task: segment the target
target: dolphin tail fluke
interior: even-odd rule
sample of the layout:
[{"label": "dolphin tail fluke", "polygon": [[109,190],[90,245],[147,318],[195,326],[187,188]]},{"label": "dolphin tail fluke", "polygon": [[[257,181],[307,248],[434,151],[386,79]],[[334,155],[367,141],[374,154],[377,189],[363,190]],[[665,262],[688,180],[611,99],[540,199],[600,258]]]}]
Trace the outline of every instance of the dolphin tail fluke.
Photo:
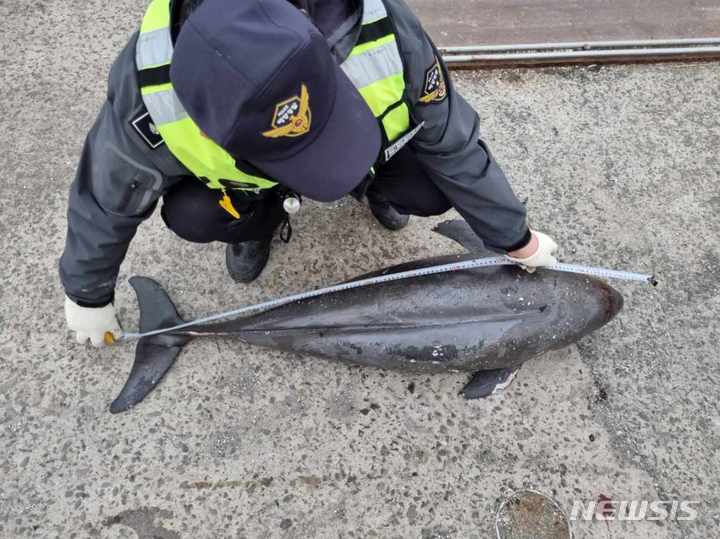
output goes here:
[{"label": "dolphin tail fluke", "polygon": [[[174,363],[182,348],[191,338],[186,336],[170,334],[142,337],[137,344],[134,363],[125,385],[110,407],[110,413],[117,413],[126,411],[144,399],[157,385]],[[154,280],[143,277],[134,277],[129,279],[138,299],[140,311],[140,322],[139,327],[141,333],[174,326],[184,322],[179,316],[174,305],[163,288]]]}]

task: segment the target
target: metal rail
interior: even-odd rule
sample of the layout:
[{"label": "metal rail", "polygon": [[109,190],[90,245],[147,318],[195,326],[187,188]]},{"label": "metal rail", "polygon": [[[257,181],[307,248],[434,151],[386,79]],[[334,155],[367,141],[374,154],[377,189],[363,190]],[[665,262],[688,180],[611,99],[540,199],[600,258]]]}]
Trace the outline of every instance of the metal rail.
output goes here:
[{"label": "metal rail", "polygon": [[510,45],[490,45],[447,47],[441,47],[440,51],[449,67],[485,68],[492,67],[531,66],[601,63],[631,63],[669,61],[712,60],[720,59],[720,38],[692,38],[686,39],[590,42],[546,43]]}]

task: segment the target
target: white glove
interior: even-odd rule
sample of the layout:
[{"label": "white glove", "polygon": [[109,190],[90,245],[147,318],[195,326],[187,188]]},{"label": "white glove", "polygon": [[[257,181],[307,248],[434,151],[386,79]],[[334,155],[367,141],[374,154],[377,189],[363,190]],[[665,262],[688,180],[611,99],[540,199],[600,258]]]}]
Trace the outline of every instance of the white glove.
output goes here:
[{"label": "white glove", "polygon": [[106,333],[112,334],[114,340],[119,339],[122,335],[122,330],[117,320],[114,306],[111,303],[103,307],[95,308],[82,307],[73,302],[70,298],[66,297],[65,302],[65,313],[68,328],[76,333],[76,339],[78,343],[83,344],[89,339],[94,347],[101,347],[106,344],[105,337]]},{"label": "white glove", "polygon": [[516,258],[508,255],[509,259],[518,264],[529,273],[533,273],[537,267],[548,266],[557,264],[557,260],[553,254],[557,251],[558,246],[552,238],[541,232],[531,230],[533,238],[531,244],[537,239],[537,248],[533,254],[523,258]]}]

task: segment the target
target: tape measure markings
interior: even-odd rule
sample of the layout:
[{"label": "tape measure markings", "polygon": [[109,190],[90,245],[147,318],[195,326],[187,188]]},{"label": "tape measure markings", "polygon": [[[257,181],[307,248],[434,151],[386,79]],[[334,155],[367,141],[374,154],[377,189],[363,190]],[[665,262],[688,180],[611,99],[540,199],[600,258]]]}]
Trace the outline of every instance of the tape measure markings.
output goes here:
[{"label": "tape measure markings", "polygon": [[[194,326],[259,311],[263,311],[296,302],[328,294],[371,285],[395,281],[409,278],[470,269],[499,266],[512,266],[517,264],[505,257],[487,257],[411,270],[358,280],[300,293],[200,318],[174,326],[142,333],[125,333],[120,340],[132,340],[167,333]],[[618,279],[627,281],[646,282],[656,286],[658,281],[651,275],[571,264],[560,263],[555,265],[543,267],[542,269],[571,273],[581,274],[609,279]]]}]

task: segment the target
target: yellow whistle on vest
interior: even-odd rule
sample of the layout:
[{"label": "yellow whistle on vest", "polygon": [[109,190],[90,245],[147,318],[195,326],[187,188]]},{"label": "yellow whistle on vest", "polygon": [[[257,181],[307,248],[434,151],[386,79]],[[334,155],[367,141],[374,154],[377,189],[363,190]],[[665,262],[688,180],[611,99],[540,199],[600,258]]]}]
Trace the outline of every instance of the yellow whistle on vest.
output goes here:
[{"label": "yellow whistle on vest", "polygon": [[115,338],[113,333],[108,331],[109,332],[105,332],[104,336],[104,340],[105,344],[109,346],[115,343]]},{"label": "yellow whistle on vest", "polygon": [[240,219],[240,214],[233,205],[231,200],[229,196],[225,193],[223,197],[219,202],[219,205],[226,211],[236,219]]}]

